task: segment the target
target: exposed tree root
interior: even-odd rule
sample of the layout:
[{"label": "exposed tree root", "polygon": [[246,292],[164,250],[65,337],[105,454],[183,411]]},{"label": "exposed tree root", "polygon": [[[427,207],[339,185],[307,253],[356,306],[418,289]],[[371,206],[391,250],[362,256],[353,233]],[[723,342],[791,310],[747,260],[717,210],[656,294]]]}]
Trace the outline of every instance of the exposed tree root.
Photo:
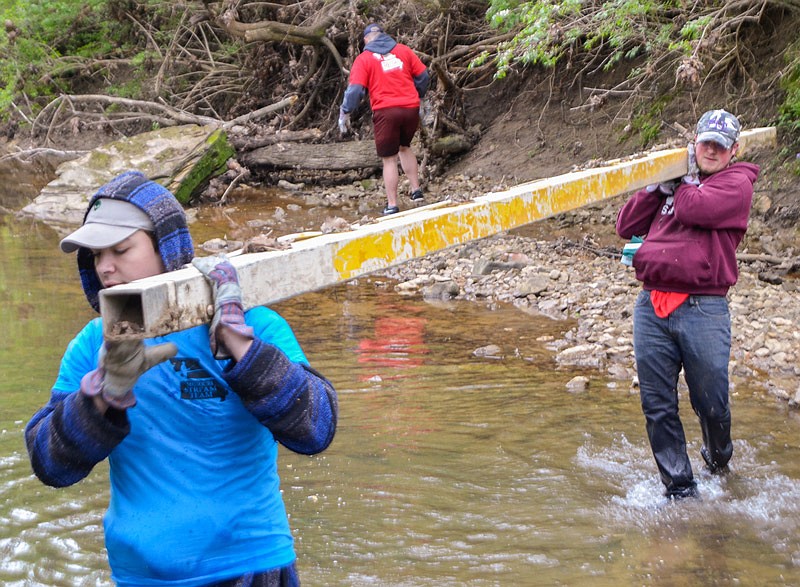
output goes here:
[{"label": "exposed tree root", "polygon": [[[159,29],[147,3],[127,5],[122,17],[132,23],[147,54],[144,64],[129,57],[91,61],[74,57],[55,58],[50,75],[66,88],[64,80],[82,76],[84,87],[103,87],[138,75],[142,86],[135,99],[69,90],[43,106],[37,116],[24,96],[15,101],[15,110],[49,146],[59,134],[97,128],[120,134],[190,123],[230,129],[239,149],[253,149],[271,144],[267,137],[289,132],[299,141],[333,143],[341,140],[335,124],[350,65],[362,47],[361,33],[366,22],[378,20],[395,39],[412,47],[430,68],[433,83],[425,103],[427,123],[421,133],[426,167],[433,169],[477,140],[476,126],[466,110],[467,95],[497,83],[493,57],[504,51],[520,29],[505,32],[490,27],[486,19],[486,2],[455,0],[445,5],[404,1],[363,6],[350,0],[307,0],[288,4],[239,0],[166,5],[182,13],[170,35]],[[628,120],[665,93],[689,92],[699,103],[712,88],[730,87],[722,98],[734,110],[738,100],[759,100],[759,90],[752,81],[759,65],[758,47],[785,13],[800,10],[795,0],[735,0],[731,2],[693,3],[691,7],[665,8],[663,14],[638,16],[620,47],[608,34],[599,34],[591,47],[564,33],[578,27],[588,37],[598,32],[599,13],[608,3],[584,3],[580,11],[567,16],[552,28],[553,43],[564,42],[559,58],[559,75],[536,72],[548,86],[546,104],[560,104],[566,121],[601,111],[612,121]],[[656,49],[649,36],[658,24],[678,31],[690,13],[707,19],[689,54],[674,48]],[[370,109],[365,105],[351,116],[355,135],[367,139],[372,131]],[[622,63],[625,74],[605,87],[596,78]],[[531,75],[530,66],[516,65],[513,75]],[[490,112],[484,117],[499,116],[504,112]],[[776,82],[764,91],[775,93]],[[546,108],[537,115],[541,124]]]}]

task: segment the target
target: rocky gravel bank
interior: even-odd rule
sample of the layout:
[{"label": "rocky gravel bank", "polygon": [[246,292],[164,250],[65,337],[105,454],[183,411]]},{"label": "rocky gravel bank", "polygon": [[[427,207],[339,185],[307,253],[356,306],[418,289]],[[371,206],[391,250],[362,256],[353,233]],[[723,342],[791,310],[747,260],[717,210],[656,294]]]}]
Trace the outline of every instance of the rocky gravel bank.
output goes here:
[{"label": "rocky gravel bank", "polygon": [[[430,299],[468,300],[486,304],[509,303],[528,313],[541,314],[557,320],[569,320],[570,325],[561,338],[554,338],[546,343],[560,368],[594,368],[605,374],[611,385],[635,387],[637,383],[632,342],[632,308],[642,285],[636,281],[633,269],[621,264],[618,251],[624,243],[615,237],[613,225],[617,207],[608,203],[594,209],[584,209],[549,220],[551,227],[582,227],[577,237],[556,236],[559,231],[540,231],[544,236],[527,236],[515,231],[454,247],[389,269],[382,275],[395,280],[397,291]],[[800,406],[800,336],[796,325],[800,323],[800,279],[775,276],[764,262],[740,262],[740,280],[729,294],[732,323],[733,345],[730,366],[732,384],[763,390],[795,407]],[[759,236],[760,226],[752,227],[747,240],[753,243],[770,239]],[[579,376],[574,383],[579,387],[587,378]],[[591,224],[590,234],[584,229]]]}]

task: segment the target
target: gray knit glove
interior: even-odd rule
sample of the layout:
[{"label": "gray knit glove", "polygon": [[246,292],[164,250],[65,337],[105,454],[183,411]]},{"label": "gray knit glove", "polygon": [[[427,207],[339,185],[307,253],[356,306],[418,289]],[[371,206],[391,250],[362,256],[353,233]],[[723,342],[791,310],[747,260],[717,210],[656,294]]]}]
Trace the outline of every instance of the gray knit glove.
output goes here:
[{"label": "gray knit glove", "polygon": [[670,181],[653,184],[646,186],[647,193],[655,193],[662,196],[665,195],[672,195],[679,184],[678,180],[670,180]]},{"label": "gray knit glove", "polygon": [[687,164],[688,170],[686,175],[682,178],[682,182],[697,186],[700,186],[700,171],[697,163],[695,151],[695,143],[689,143],[687,147]]},{"label": "gray knit glove", "polygon": [[209,331],[209,340],[211,349],[215,358],[220,359],[230,358],[230,352],[217,340],[217,329],[223,324],[247,338],[254,339],[253,329],[245,323],[244,310],[242,302],[242,294],[236,270],[224,254],[215,256],[194,258],[191,263],[204,275],[211,285],[214,303],[214,313]]},{"label": "gray knit glove", "polygon": [[350,114],[340,110],[338,121],[338,126],[339,132],[343,135],[347,134],[350,127]]},{"label": "gray knit glove", "polygon": [[146,347],[142,340],[128,340],[116,342],[106,342],[100,350],[99,368],[85,375],[81,382],[81,392],[90,396],[100,395],[110,405],[119,409],[125,409],[137,404],[132,390],[139,377],[152,367],[175,356],[178,348],[172,343],[165,343]]}]

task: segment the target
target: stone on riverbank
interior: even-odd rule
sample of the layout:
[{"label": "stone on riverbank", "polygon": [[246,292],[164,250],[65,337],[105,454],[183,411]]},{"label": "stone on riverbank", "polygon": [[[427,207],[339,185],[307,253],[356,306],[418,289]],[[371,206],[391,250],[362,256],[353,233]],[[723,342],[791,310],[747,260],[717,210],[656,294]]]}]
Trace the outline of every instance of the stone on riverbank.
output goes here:
[{"label": "stone on riverbank", "polygon": [[212,127],[185,125],[161,129],[108,143],[75,159],[60,164],[56,170],[57,178],[46,185],[35,199],[20,211],[21,216],[35,218],[54,225],[80,225],[90,197],[103,185],[124,171],[136,169],[165,186],[185,203],[198,188],[211,177],[224,171],[226,161],[234,154],[223,133]]},{"label": "stone on riverbank", "polygon": [[[562,337],[546,344],[560,369],[597,368],[626,389],[634,389],[637,384],[632,339],[632,308],[641,286],[631,269],[621,264],[616,248],[605,248],[561,237],[545,240],[505,233],[455,247],[389,269],[381,274],[399,281],[398,286],[406,295],[436,281],[454,284],[448,287],[453,299],[473,301],[493,306],[499,303],[513,304],[525,312],[545,315],[558,320],[573,320],[577,325],[567,327]],[[800,320],[796,280],[789,279],[778,285],[759,280],[759,265],[740,264],[740,281],[729,293],[733,340],[730,368],[732,387],[741,384],[761,389],[795,407],[800,406],[800,333],[794,327]],[[613,234],[610,209],[602,229]],[[573,217],[588,213],[582,210],[574,212]]]}]

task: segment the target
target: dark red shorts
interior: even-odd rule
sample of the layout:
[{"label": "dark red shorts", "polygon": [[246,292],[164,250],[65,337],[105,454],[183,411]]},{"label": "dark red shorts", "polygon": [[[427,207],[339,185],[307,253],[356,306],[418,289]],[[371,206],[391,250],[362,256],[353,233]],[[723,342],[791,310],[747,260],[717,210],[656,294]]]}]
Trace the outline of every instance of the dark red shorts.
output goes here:
[{"label": "dark red shorts", "polygon": [[398,154],[400,146],[409,147],[419,125],[419,112],[417,108],[406,108],[392,107],[378,110],[373,113],[374,134],[376,150],[379,157],[389,157]]}]

